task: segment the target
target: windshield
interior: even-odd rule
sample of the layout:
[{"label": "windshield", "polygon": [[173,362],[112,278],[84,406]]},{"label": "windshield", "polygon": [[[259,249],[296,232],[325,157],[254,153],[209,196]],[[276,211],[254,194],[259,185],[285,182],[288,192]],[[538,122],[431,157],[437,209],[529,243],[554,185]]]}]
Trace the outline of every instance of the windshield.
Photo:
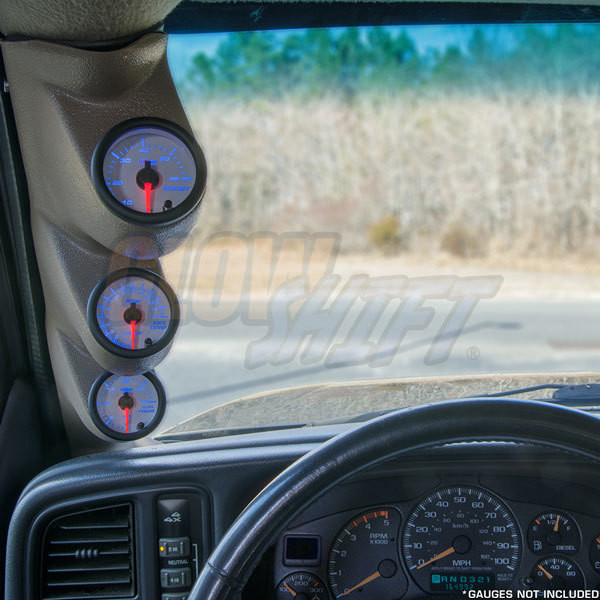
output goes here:
[{"label": "windshield", "polygon": [[[182,306],[182,322],[172,352],[158,370],[167,390],[169,405],[164,425],[168,426],[245,395],[313,383],[479,374],[595,372],[600,341],[596,326],[600,312],[599,294],[600,176],[600,24],[369,27],[169,36],[169,66],[197,138],[208,158],[209,182],[196,230],[181,248],[162,260],[166,276],[176,290]],[[244,427],[247,419],[232,404],[224,420],[229,427]],[[325,416],[336,418],[356,412],[351,402]],[[269,423],[268,404],[261,418]]]}]

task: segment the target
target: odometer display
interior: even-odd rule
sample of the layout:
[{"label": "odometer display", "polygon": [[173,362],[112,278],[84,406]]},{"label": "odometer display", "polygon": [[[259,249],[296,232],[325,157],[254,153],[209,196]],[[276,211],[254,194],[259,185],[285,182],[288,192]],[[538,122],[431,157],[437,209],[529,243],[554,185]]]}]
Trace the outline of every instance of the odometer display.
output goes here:
[{"label": "odometer display", "polygon": [[496,496],[478,488],[457,486],[438,490],[423,499],[413,511],[407,520],[402,541],[402,549],[409,571],[417,584],[426,592],[452,592],[475,589],[506,588],[511,584],[519,564],[521,551],[519,531],[509,510]]}]

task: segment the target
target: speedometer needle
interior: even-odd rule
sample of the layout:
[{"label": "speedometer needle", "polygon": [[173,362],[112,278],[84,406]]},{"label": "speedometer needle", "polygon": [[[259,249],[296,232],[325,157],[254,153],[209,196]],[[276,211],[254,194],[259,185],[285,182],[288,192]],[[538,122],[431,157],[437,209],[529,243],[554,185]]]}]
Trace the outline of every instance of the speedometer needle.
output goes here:
[{"label": "speedometer needle", "polygon": [[286,583],[284,583],[284,586],[294,597],[298,594]]},{"label": "speedometer needle", "polygon": [[418,566],[417,565],[417,569],[420,569],[440,559],[450,555],[455,552],[455,548],[452,546],[442,552],[436,555],[432,558],[424,563]]},{"label": "speedometer needle", "polygon": [[129,433],[129,409],[127,406],[124,410],[125,415],[125,419],[126,423],[125,422],[126,433]]},{"label": "speedometer needle", "polygon": [[381,573],[378,570],[372,574],[364,579],[353,587],[345,591],[342,595],[345,596],[351,593],[357,589],[364,586],[380,577]]}]

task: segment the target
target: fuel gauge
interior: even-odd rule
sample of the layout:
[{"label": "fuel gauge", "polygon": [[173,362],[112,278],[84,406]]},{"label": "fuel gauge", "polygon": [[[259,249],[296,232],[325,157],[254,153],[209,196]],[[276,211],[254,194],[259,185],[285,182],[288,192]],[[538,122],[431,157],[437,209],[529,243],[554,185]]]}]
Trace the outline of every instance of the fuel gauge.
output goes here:
[{"label": "fuel gauge", "polygon": [[97,427],[108,436],[121,441],[135,440],[148,434],[160,423],[165,409],[165,396],[163,387],[157,377],[150,372],[143,375],[121,376],[110,373],[105,373],[96,380],[90,392],[88,404],[91,417]]},{"label": "fuel gauge", "polygon": [[148,357],[166,347],[173,338],[179,324],[179,306],[175,293],[163,278],[145,269],[131,268],[113,272],[96,286],[89,298],[87,310],[88,321],[92,332],[97,341],[111,352],[119,356],[130,358]]},{"label": "fuel gauge", "polygon": [[547,554],[556,552],[569,555],[577,553],[580,546],[580,536],[578,527],[574,520],[568,515],[562,512],[547,512],[536,516],[529,526],[527,537],[530,548],[535,554]]}]

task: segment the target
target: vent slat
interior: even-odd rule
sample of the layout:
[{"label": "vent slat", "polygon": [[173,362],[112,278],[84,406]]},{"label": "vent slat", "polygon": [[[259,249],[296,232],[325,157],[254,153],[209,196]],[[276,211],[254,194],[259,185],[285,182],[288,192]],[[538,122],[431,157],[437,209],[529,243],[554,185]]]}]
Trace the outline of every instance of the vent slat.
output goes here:
[{"label": "vent slat", "polygon": [[[117,546],[106,547],[102,546],[99,551],[99,556],[112,556],[129,555],[129,545],[124,545],[119,547]],[[78,558],[78,548],[72,550],[64,547],[61,547],[56,550],[47,552],[48,558],[54,558],[67,557]]]},{"label": "vent slat", "polygon": [[99,528],[128,528],[129,523],[127,516],[115,514],[108,514],[92,518],[80,517],[79,516],[71,517],[60,523],[59,527],[62,529],[76,529]]},{"label": "vent slat", "polygon": [[45,534],[42,578],[44,600],[96,600],[114,598],[126,598],[135,596],[133,532],[133,520],[132,505],[122,504],[117,506],[98,508],[67,515],[52,522],[47,529]]},{"label": "vent slat", "polygon": [[67,586],[71,587],[78,586],[84,586],[110,584],[118,584],[129,583],[131,579],[128,572],[124,575],[120,572],[113,571],[106,573],[79,573],[75,575],[65,575],[59,576],[55,575],[48,579],[48,587],[59,587]]},{"label": "vent slat", "polygon": [[85,597],[85,600],[103,600],[116,597],[120,598],[127,597],[129,586],[127,585],[118,585],[112,586],[101,586],[102,590],[99,592],[93,590],[85,593],[83,596],[76,590],[69,589],[65,588],[59,591],[55,590],[51,590],[44,596],[45,600],[81,600]]},{"label": "vent slat", "polygon": [[62,530],[60,529],[54,532],[49,542],[51,545],[64,544],[80,544],[129,542],[129,534],[128,530],[118,529],[120,530]]},{"label": "vent slat", "polygon": [[130,564],[128,556],[124,555],[115,557],[102,557],[86,559],[74,559],[76,560],[62,558],[49,561],[47,569],[47,573],[64,572],[68,572],[87,571],[92,570],[97,571],[121,569],[129,570]]}]

